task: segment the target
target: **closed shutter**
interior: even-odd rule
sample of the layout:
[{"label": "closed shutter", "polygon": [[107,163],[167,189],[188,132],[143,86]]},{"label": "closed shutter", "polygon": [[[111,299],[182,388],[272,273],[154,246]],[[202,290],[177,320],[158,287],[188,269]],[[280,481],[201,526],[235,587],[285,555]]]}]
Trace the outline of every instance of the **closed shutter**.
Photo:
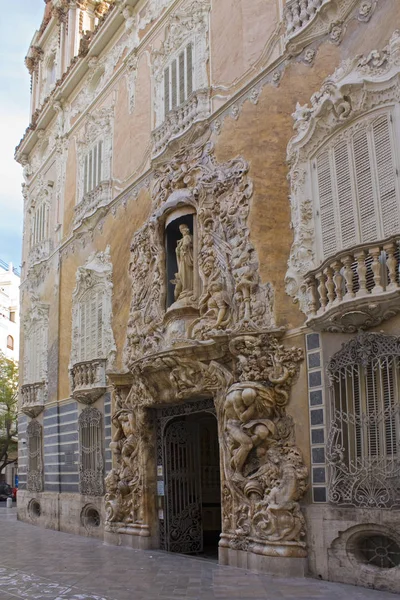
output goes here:
[{"label": "closed shutter", "polygon": [[169,67],[164,70],[164,112],[165,116],[166,116],[170,109],[170,69]]},{"label": "closed shutter", "polygon": [[353,194],[351,175],[349,151],[347,142],[343,141],[335,146],[334,151],[334,158],[339,214],[341,234],[342,250],[357,243],[354,209]]},{"label": "closed shutter", "polygon": [[186,97],[190,96],[193,90],[193,47],[191,43],[186,47],[186,76],[187,84]]},{"label": "closed shutter", "polygon": [[88,191],[88,155],[85,156],[84,167],[84,196]]},{"label": "closed shutter", "polygon": [[321,225],[323,248],[324,257],[328,256],[336,251],[336,233],[334,213],[334,206],[331,171],[328,149],[318,156],[317,161],[317,173],[319,194]]},{"label": "closed shutter", "polygon": [[353,147],[355,167],[355,174],[357,190],[357,202],[359,207],[361,236],[361,242],[367,242],[377,240],[377,221],[375,213],[372,173],[372,166],[368,142],[368,137],[365,129],[355,134],[353,138]]},{"label": "closed shutter", "polygon": [[102,158],[103,143],[101,140],[98,145],[98,183],[100,183],[102,181],[103,177],[103,163],[102,165],[103,156]]},{"label": "closed shutter", "polygon": [[396,430],[396,425],[395,414],[393,410],[395,406],[396,400],[394,388],[395,380],[394,360],[387,357],[380,361],[380,365],[381,385],[383,405],[385,410],[384,419],[385,455],[391,455],[396,454],[397,449]]},{"label": "closed shutter", "polygon": [[97,352],[96,357],[103,357],[103,295],[100,291],[98,294],[97,311]]},{"label": "closed shutter", "polygon": [[378,192],[378,197],[381,209],[383,226],[383,235],[386,237],[398,233],[400,225],[400,220],[398,203],[396,191],[396,173],[394,163],[392,143],[390,133],[390,123],[388,115],[383,115],[374,122],[373,127],[373,138],[375,153],[377,170]]},{"label": "closed shutter", "polygon": [[78,334],[79,337],[78,342],[78,353],[79,361],[85,360],[86,352],[86,304],[84,300],[80,304],[80,330]]},{"label": "closed shutter", "polygon": [[93,292],[93,297],[91,298],[90,305],[90,341],[88,346],[89,350],[89,355],[87,356],[87,360],[94,359],[97,355],[97,351],[96,353],[97,347],[97,294]]},{"label": "closed shutter", "polygon": [[181,104],[186,100],[185,87],[185,53],[184,51],[180,53],[179,58],[179,104]]},{"label": "closed shutter", "polygon": [[366,387],[366,411],[368,418],[368,456],[371,458],[379,455],[379,428],[377,420],[378,408],[378,399],[376,385],[376,370],[373,364],[369,364],[366,368],[366,375],[365,379]]},{"label": "closed shutter", "polygon": [[174,60],[171,65],[171,84],[172,100],[171,104],[173,110],[178,104],[178,100],[177,79],[177,60]]}]

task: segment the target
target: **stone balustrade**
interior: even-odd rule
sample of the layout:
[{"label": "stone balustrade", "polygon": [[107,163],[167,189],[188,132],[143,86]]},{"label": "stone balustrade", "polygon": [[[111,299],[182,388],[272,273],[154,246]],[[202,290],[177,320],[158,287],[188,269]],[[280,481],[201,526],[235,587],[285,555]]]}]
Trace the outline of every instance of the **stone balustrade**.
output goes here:
[{"label": "stone balustrade", "polygon": [[400,311],[399,299],[400,295],[400,235],[384,242],[360,246],[355,249],[344,251],[323,263],[320,268],[307,274],[305,281],[309,300],[309,311],[307,323],[320,329],[351,331],[362,327],[377,324]]},{"label": "stone balustrade", "polygon": [[79,227],[84,220],[89,218],[100,208],[108,205],[111,200],[112,194],[112,183],[109,179],[102,182],[94,189],[86,194],[75,208],[74,221],[74,228]]},{"label": "stone balustrade", "polygon": [[162,153],[165,149],[170,141],[178,137],[187,131],[193,123],[200,121],[208,117],[210,113],[210,91],[208,88],[194,91],[185,102],[168,113],[163,123],[156,129],[152,133],[152,151],[153,157]]},{"label": "stone balustrade", "polygon": [[70,370],[70,374],[72,397],[77,400],[85,404],[91,404],[97,400],[106,390],[106,359],[93,359],[95,360],[76,363]]},{"label": "stone balustrade", "polygon": [[312,21],[322,6],[331,0],[290,0],[286,5],[284,11],[284,20],[286,27],[286,37],[288,38],[298,33]]},{"label": "stone balustrade", "polygon": [[26,384],[21,387],[22,404],[21,407],[22,412],[33,418],[39,415],[44,409],[47,393],[47,387],[46,382],[35,382],[37,383]]}]

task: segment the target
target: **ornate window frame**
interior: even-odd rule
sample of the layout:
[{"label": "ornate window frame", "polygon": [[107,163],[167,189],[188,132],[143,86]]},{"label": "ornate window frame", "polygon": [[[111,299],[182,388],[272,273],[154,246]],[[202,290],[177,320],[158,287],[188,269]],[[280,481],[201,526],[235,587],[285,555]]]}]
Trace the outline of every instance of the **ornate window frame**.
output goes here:
[{"label": "ornate window frame", "polygon": [[29,267],[48,258],[52,249],[50,231],[51,211],[52,207],[53,191],[54,182],[50,181],[44,182],[40,179],[38,183],[39,191],[33,198],[28,210],[30,217],[31,225],[30,229],[29,252]]},{"label": "ornate window frame", "polygon": [[[78,228],[83,222],[94,215],[100,208],[108,205],[112,197],[112,162],[113,138],[114,105],[108,107],[104,107],[92,113],[86,115],[85,124],[76,138],[77,148],[77,158],[78,164],[76,197],[77,201],[75,208],[74,228]],[[102,158],[101,179],[94,188],[89,190],[85,194],[85,167],[86,159],[95,146],[102,143]]]},{"label": "ornate window frame", "polygon": [[101,496],[104,494],[104,458],[103,454],[104,450],[103,433],[103,416],[101,412],[92,406],[84,409],[81,413],[78,420],[79,442],[79,492],[84,495]]},{"label": "ornate window frame", "polygon": [[378,333],[361,333],[347,343],[332,357],[327,366],[331,400],[331,416],[326,455],[329,471],[329,480],[328,497],[331,502],[339,505],[358,506],[369,508],[392,508],[400,506],[400,499],[397,485],[399,474],[398,454],[400,450],[400,405],[398,394],[400,383],[400,337]]},{"label": "ornate window frame", "polygon": [[[31,307],[27,316],[25,317],[23,326],[24,330],[24,348],[23,371],[23,384],[29,384],[47,382],[47,376],[48,370],[47,366],[48,350],[49,305],[45,303],[40,302],[36,296],[33,296]],[[29,352],[30,342],[34,338],[38,345]],[[34,354],[36,359],[39,358],[32,368],[31,361],[31,354]]]},{"label": "ornate window frame", "polygon": [[[309,272],[319,267],[321,260],[315,240],[315,232],[319,232],[318,215],[318,207],[315,203],[316,193],[313,175],[313,158],[329,138],[354,126],[364,118],[374,118],[380,111],[391,111],[400,122],[400,109],[398,105],[400,82],[400,32],[395,31],[387,47],[380,52],[375,50],[365,57],[359,57],[343,62],[331,77],[327,78],[319,92],[315,93],[311,99],[311,106],[297,106],[293,115],[296,134],[289,142],[287,156],[290,169],[289,175],[291,191],[290,195],[294,240],[288,262],[288,269],[285,280],[287,293],[299,302],[301,310],[306,314],[312,312],[310,308],[311,299],[307,287],[306,279]],[[398,135],[395,144],[398,159],[400,149],[400,140]]]},{"label": "ornate window frame", "polygon": [[[155,126],[152,136],[153,140],[153,154],[158,155],[164,150],[170,140],[182,135],[192,124],[208,117],[211,111],[210,92],[210,84],[208,71],[209,51],[209,20],[210,4],[209,0],[197,0],[172,14],[166,27],[165,38],[158,50],[152,49],[152,84],[154,104]],[[192,47],[192,91],[185,101],[171,110],[165,116],[164,91],[164,77],[165,69],[175,61],[179,60],[179,56],[190,43]]]}]

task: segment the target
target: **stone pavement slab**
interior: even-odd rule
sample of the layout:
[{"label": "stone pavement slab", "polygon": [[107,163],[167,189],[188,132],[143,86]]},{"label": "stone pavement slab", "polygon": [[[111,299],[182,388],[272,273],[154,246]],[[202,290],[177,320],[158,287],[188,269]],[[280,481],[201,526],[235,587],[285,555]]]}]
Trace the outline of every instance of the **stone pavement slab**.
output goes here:
[{"label": "stone pavement slab", "polygon": [[17,521],[15,508],[7,509],[0,506],[0,600],[26,599],[31,600],[245,600],[400,600],[400,595],[311,579],[292,579],[256,574],[245,570],[222,566],[216,562],[158,551],[137,551],[103,544],[99,539],[81,537],[45,529]]}]

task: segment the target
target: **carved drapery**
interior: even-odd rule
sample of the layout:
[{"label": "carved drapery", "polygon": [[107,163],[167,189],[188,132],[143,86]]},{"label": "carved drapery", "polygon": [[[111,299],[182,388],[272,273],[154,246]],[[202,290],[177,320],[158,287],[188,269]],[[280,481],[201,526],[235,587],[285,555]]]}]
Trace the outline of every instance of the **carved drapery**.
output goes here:
[{"label": "carved drapery", "polygon": [[[305,555],[304,522],[298,502],[307,487],[307,470],[294,440],[294,425],[286,410],[291,385],[297,373],[303,352],[297,349],[286,350],[278,341],[279,332],[274,328],[271,286],[261,283],[256,252],[249,239],[247,220],[252,190],[247,164],[241,157],[219,165],[213,154],[213,148],[206,133],[193,144],[184,148],[157,170],[153,190],[153,213],[146,224],[135,234],[131,248],[132,299],[125,354],[132,382],[115,383],[113,422],[116,430],[111,445],[114,467],[106,479],[107,531],[150,536],[150,524],[155,514],[155,429],[151,410],[154,406],[180,404],[192,399],[213,398],[217,415],[223,468],[221,474],[224,523],[220,545],[270,555],[301,557]],[[178,302],[166,309],[166,268],[164,237],[166,218],[181,206],[195,211],[198,274],[201,284],[189,307]]]}]

